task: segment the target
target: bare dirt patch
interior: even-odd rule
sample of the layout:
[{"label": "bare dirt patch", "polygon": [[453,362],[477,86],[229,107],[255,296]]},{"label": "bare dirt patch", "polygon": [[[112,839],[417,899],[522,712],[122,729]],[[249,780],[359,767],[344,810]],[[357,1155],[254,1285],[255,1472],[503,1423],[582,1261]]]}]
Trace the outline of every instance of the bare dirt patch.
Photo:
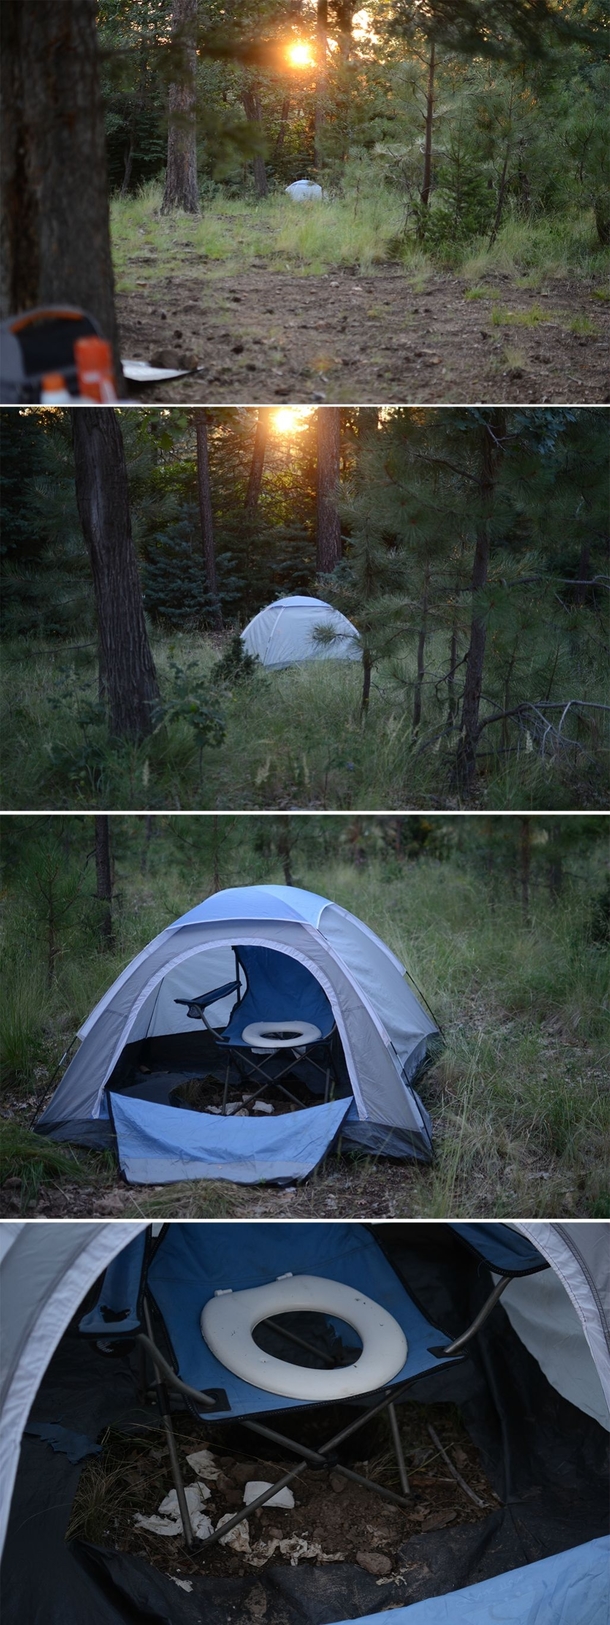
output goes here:
[{"label": "bare dirt patch", "polygon": [[[158,1568],[176,1575],[252,1576],[253,1583],[271,1562],[275,1567],[335,1561],[356,1563],[367,1573],[388,1579],[400,1568],[399,1549],[412,1535],[481,1521],[499,1504],[483,1473],[478,1453],[453,1406],[401,1406],[399,1416],[410,1486],[409,1506],[397,1507],[335,1473],[307,1470],[292,1482],[295,1508],[262,1507],[247,1517],[246,1551],[225,1543],[187,1553],[181,1537],[153,1534],[134,1522],[137,1514],[153,1515],[173,1485],[163,1432],[152,1427],[139,1434],[111,1428],[106,1436],[103,1456],[84,1469],[72,1512],[71,1532],[111,1542],[114,1547],[146,1558]],[[249,1479],[273,1483],[294,1464],[296,1457],[249,1454],[217,1431],[205,1440],[220,1475],[209,1480],[210,1497],[203,1503],[214,1529],[223,1516],[231,1517],[243,1505],[244,1485]],[[401,1493],[386,1424],[383,1419],[367,1425],[367,1459],[351,1462],[359,1472]],[[184,1418],[175,1417],[178,1445],[186,1483],[198,1481],[185,1456],[204,1448],[203,1431]],[[476,1505],[453,1478],[427,1429],[430,1423],[460,1475],[482,1504]],[[310,1548],[309,1555],[299,1553],[299,1543]],[[292,1549],[282,1551],[279,1541],[291,1543]],[[326,1435],[333,1430],[326,1411]]]},{"label": "bare dirt patch", "polygon": [[516,286],[512,276],[487,276],[476,294],[463,278],[440,274],[429,278],[422,291],[396,266],[365,275],[347,269],[309,276],[271,270],[262,266],[241,274],[217,275],[209,271],[167,277],[118,298],[122,354],[139,359],[166,356],[165,364],[196,360],[202,370],[190,377],[139,392],[146,401],[229,403],[279,401],[470,403],[601,403],[610,399],[608,368],[609,308],[590,281],[557,280],[541,290]]}]

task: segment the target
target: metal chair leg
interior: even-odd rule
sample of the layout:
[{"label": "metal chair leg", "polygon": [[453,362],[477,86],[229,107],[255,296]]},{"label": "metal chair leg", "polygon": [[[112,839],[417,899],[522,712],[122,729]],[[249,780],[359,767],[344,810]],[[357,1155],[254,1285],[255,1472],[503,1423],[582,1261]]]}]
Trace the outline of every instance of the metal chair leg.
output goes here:
[{"label": "metal chair leg", "polygon": [[[170,1463],[183,1529],[186,1548],[190,1551],[194,1543],[194,1539],[179,1460],[171,1415],[169,1397],[160,1369],[153,1355],[152,1359],[155,1378],[155,1392],[158,1406],[167,1441]],[[152,1325],[148,1303],[144,1298],[143,1311],[148,1337],[153,1342]]]},{"label": "metal chair leg", "polygon": [[392,1402],[388,1407],[388,1415],[393,1446],[396,1458],[401,1486],[404,1496],[409,1496],[410,1492],[409,1481],[403,1452],[395,1407]]}]

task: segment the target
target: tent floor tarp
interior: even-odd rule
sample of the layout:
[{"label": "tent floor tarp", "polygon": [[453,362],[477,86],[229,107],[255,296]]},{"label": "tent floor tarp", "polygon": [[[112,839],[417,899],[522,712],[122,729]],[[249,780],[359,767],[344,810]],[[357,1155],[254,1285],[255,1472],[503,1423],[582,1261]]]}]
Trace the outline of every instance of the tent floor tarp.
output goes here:
[{"label": "tent floor tarp", "polygon": [[[194,1567],[191,1592],[184,1592],[167,1571],[177,1564],[162,1548],[157,1562],[114,1547],[112,1521],[101,1522],[97,1542],[65,1538],[82,1469],[37,1436],[24,1438],[2,1569],[3,1625],[148,1625],[238,1625],[261,1617],[267,1625],[330,1625],[407,1607],[525,1568],[605,1536],[608,1437],[600,1425],[555,1392],[517,1336],[501,1306],[495,1310],[462,1365],[442,1369],[414,1384],[408,1404],[457,1404],[499,1503],[481,1521],[413,1534],[398,1546],[390,1582],[382,1587],[356,1563],[280,1565],[216,1576]],[[111,1422],[123,1427],[154,1415],[139,1402],[135,1356],[105,1358],[72,1327],[61,1342],[38,1393],[32,1415],[40,1423],[54,1422],[98,1440]],[[374,1234],[431,1319],[454,1337],[483,1302],[491,1280],[445,1225],[376,1226]],[[568,1614],[558,1613],[551,1625],[575,1625]],[[550,1625],[550,1619],[534,1615],[530,1625]]]},{"label": "tent floor tarp", "polygon": [[[444,1596],[439,1596],[392,1612],[394,1625],[607,1625],[610,1603],[610,1537],[605,1537],[495,1578]],[[362,1625],[385,1625],[388,1616],[386,1611],[366,1617]],[[339,1625],[351,1625],[351,1621],[343,1620]]]}]

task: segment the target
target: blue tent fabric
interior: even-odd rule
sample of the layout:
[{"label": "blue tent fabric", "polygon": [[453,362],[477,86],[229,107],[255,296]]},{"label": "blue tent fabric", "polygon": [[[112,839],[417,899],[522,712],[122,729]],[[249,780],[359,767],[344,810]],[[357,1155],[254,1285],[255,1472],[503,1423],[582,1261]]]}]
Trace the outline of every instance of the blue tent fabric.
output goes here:
[{"label": "blue tent fabric", "polygon": [[247,977],[247,989],[240,1003],[235,1006],[229,1023],[222,1036],[222,1042],[242,1046],[242,1030],[250,1023],[257,1022],[302,1020],[316,1025],[324,1038],[332,1031],[334,1020],[330,1003],[320,985],[310,971],[297,960],[285,953],[257,946],[241,946],[237,955]]},{"label": "blue tent fabric", "polygon": [[221,920],[276,919],[298,919],[317,926],[321,911],[329,900],[301,888],[266,885],[228,888],[207,898],[174,921],[174,928],[207,921]]},{"label": "blue tent fabric", "polygon": [[25,1435],[37,1437],[49,1444],[54,1452],[65,1455],[74,1466],[90,1456],[102,1454],[102,1447],[87,1436],[66,1428],[59,1424],[30,1422],[24,1429]]},{"label": "blue tent fabric", "polygon": [[106,1270],[100,1294],[93,1309],[83,1316],[79,1324],[79,1332],[97,1338],[107,1337],[116,1331],[126,1335],[140,1330],[138,1303],[147,1244],[147,1232],[141,1232],[117,1256]]},{"label": "blue tent fabric", "polygon": [[[428,1599],[391,1612],[392,1625],[608,1625],[610,1598],[610,1537],[604,1537],[458,1591]],[[387,1611],[360,1618],[359,1625],[387,1625],[389,1616]],[[345,1619],[338,1625],[355,1625]]]},{"label": "blue tent fabric", "polygon": [[110,1103],[121,1171],[131,1184],[159,1184],[198,1179],[227,1180],[240,1184],[303,1179],[316,1167],[336,1137],[351,1102],[346,1098],[276,1117],[223,1117],[176,1108],[112,1093]]},{"label": "blue tent fabric", "polygon": [[444,1364],[455,1363],[429,1353],[447,1338],[423,1316],[375,1241],[362,1226],[355,1223],[323,1225],[304,1222],[289,1226],[271,1223],[235,1227],[232,1223],[197,1226],[170,1226],[149,1266],[148,1285],[164,1320],[182,1379],[199,1389],[224,1389],[234,1417],[303,1406],[303,1402],[270,1394],[240,1379],[217,1360],[202,1338],[199,1319],[205,1304],[217,1289],[241,1290],[268,1283],[284,1273],[320,1275],[357,1288],[387,1309],[402,1326],[408,1345],[407,1361],[390,1386],[396,1386]]},{"label": "blue tent fabric", "polygon": [[465,1244],[489,1265],[496,1273],[517,1276],[534,1273],[550,1266],[527,1237],[505,1225],[494,1223],[490,1224],[480,1223],[475,1224],[452,1222],[452,1228]]}]

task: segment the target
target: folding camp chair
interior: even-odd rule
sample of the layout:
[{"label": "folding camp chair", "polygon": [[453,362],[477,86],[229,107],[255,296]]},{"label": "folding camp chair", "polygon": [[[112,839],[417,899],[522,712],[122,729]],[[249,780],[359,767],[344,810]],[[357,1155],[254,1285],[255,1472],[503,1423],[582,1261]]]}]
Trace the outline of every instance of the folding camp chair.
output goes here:
[{"label": "folding camp chair", "polygon": [[[200,1019],[227,1059],[221,1113],[226,1116],[237,1108],[228,1100],[232,1066],[251,1092],[238,1102],[240,1107],[256,1102],[271,1085],[300,1109],[303,1103],[284,1082],[302,1062],[323,1078],[323,1098],[325,1104],[333,1098],[338,1081],[333,1056],[336,1028],[330,1004],[323,990],[309,971],[292,957],[269,949],[243,946],[234,950],[237,974],[235,980],[190,998],[176,998],[174,1003],[186,1006],[189,1019]],[[213,1027],[206,1014],[207,1009],[233,993],[237,996],[228,1024],[222,1032]],[[246,984],[245,993],[242,989],[242,976]]]},{"label": "folding camp chair", "polygon": [[[416,1379],[458,1359],[494,1307],[512,1276],[545,1268],[545,1262],[527,1240],[513,1233],[509,1247],[494,1237],[491,1226],[454,1226],[476,1255],[501,1275],[468,1330],[452,1342],[428,1319],[369,1232],[358,1224],[239,1224],[169,1225],[152,1248],[141,1235],[108,1271],[94,1309],[80,1323],[80,1331],[98,1339],[136,1334],[138,1346],[152,1364],[156,1397],[166,1434],[186,1545],[194,1544],[173,1430],[168,1389],[180,1396],[194,1416],[205,1420],[208,1439],[215,1424],[238,1421],[255,1434],[296,1455],[296,1464],[201,1543],[208,1546],[226,1534],[310,1466],[325,1468],[363,1486],[395,1505],[408,1505],[409,1485],[395,1408]],[[229,1320],[247,1297],[245,1326],[265,1327],[263,1350],[291,1346],[306,1350],[317,1380],[325,1363],[308,1321],[296,1331],[285,1321],[290,1309],[269,1315],[269,1287],[279,1299],[278,1284],[294,1281],[296,1290],[304,1277],[318,1283],[331,1336],[336,1339],[346,1289],[354,1305],[364,1299],[385,1318],[378,1346],[365,1347],[355,1361],[353,1346],[346,1349],[352,1388],[341,1398],[361,1413],[317,1449],[306,1447],[281,1430],[281,1414],[287,1410],[311,1411],[335,1400],[293,1397],[251,1380],[218,1357],[205,1319],[232,1297]],[[401,1488],[401,1495],[347,1466],[338,1456],[339,1447],[374,1417],[387,1414]],[[406,1356],[399,1370],[370,1386],[370,1358],[386,1357],[388,1340],[397,1334],[406,1339]],[[359,1392],[358,1367],[367,1355],[369,1379]],[[252,1342],[250,1336],[235,1338],[241,1364],[245,1345]],[[252,1292],[262,1288],[258,1321]],[[280,1359],[291,1379],[296,1367]],[[331,1283],[330,1310],[323,1290]]]}]

